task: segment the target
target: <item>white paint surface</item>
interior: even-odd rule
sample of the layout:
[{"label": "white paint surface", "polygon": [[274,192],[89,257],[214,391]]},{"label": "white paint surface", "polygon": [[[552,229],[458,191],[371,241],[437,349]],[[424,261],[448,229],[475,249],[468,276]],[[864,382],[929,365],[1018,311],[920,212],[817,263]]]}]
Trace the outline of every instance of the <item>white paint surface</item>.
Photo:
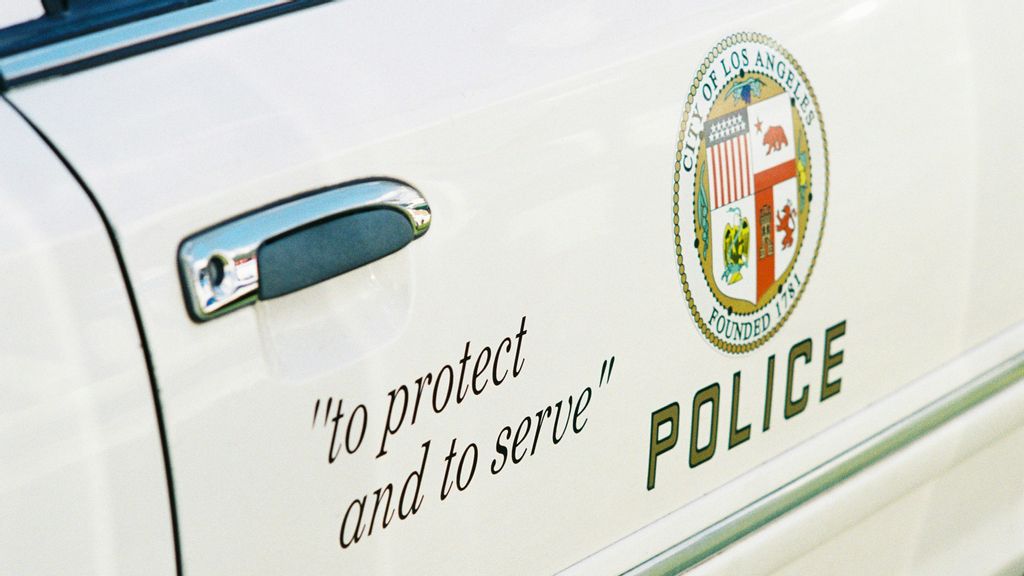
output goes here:
[{"label": "white paint surface", "polygon": [[[922,2],[838,3],[660,2],[645,7],[597,2],[419,3],[348,0],[303,11],[12,92],[10,96],[54,139],[100,198],[119,233],[152,346],[170,437],[187,573],[552,574],[687,506],[685,522],[657,529],[643,545],[620,547],[588,573],[614,573],[651,555],[873,432],[882,423],[939,396],[973,373],[958,369],[891,406],[881,401],[1024,318],[1024,266],[1015,231],[1024,208],[1021,130],[1011,123],[1021,82],[1010,8]],[[675,264],[671,209],[673,160],[683,104],[697,67],[716,41],[740,29],[774,36],[801,63],[820,101],[830,149],[831,185],[824,239],[807,291],[782,330],[765,347],[744,356],[725,356],[702,341],[686,306]],[[186,316],[174,262],[179,241],[203,227],[302,191],[370,176],[400,177],[424,192],[436,216],[429,234],[392,257],[304,291],[197,326]],[[466,340],[492,346],[514,331],[528,316],[524,371],[518,379],[438,415],[430,413],[395,437],[386,456],[374,459],[389,391],[459,358]],[[613,380],[594,392],[586,431],[495,476],[485,473],[497,430],[597,382],[601,361],[616,356]],[[426,439],[432,441],[423,510],[345,551],[338,546],[338,527],[350,499],[402,478],[417,465]],[[719,451],[710,462],[690,470],[686,457],[690,402],[696,390],[719,381],[727,417],[734,372],[743,373],[742,419],[754,423],[751,440],[728,451],[728,418],[719,428]],[[786,421],[777,399],[770,432],[759,429],[766,358],[776,355],[776,398],[780,398],[789,346],[809,336],[814,358],[797,378],[811,386],[807,411]],[[371,419],[366,447],[329,465],[326,458],[329,430],[309,425],[316,397],[366,403]],[[683,407],[681,446],[659,459],[656,490],[645,490],[650,414],[675,400]],[[440,503],[436,495],[451,437],[480,443],[482,466],[469,490]],[[846,320],[841,394],[819,403],[823,333]],[[812,442],[855,413],[862,424],[824,446]]]},{"label": "white paint surface", "polygon": [[137,331],[122,278],[103,224],[88,198],[49,149],[6,103],[0,106],[0,286],[0,482],[0,574],[95,574],[100,575],[171,574],[175,571],[170,508],[154,404]]}]

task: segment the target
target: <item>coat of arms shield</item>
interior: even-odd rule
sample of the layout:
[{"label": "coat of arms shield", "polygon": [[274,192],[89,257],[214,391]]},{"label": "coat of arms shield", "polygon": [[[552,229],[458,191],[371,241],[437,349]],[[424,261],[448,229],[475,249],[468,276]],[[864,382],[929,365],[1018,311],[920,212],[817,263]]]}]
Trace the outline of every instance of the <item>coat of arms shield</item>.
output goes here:
[{"label": "coat of arms shield", "polygon": [[799,243],[798,209],[799,205],[795,125],[790,98],[784,93],[757,101],[755,96],[761,93],[760,79],[752,78],[726,96],[726,111],[708,120],[705,129],[706,171],[710,221],[710,238],[711,282],[725,297],[754,304],[766,295],[787,268]]}]

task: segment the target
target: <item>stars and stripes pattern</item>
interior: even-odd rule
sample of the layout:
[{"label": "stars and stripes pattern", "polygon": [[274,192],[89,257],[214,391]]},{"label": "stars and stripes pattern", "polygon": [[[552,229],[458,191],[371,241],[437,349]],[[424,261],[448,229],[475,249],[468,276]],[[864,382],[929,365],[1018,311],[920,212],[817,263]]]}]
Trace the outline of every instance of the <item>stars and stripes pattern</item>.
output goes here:
[{"label": "stars and stripes pattern", "polygon": [[712,209],[727,205],[742,199],[754,193],[754,188],[749,159],[749,148],[748,139],[745,134],[739,137],[729,139],[708,149],[709,183],[712,193]]},{"label": "stars and stripes pattern", "polygon": [[709,185],[711,192],[710,203],[714,209],[730,204],[751,195],[755,192],[750,159],[749,129],[746,108],[709,121],[707,128],[707,158]]}]

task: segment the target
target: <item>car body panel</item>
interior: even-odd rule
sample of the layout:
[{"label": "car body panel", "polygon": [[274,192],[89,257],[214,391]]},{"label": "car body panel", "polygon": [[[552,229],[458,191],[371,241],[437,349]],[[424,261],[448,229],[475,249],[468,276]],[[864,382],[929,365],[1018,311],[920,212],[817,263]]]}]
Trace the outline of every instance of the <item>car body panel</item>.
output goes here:
[{"label": "car body panel", "polygon": [[[324,5],[60,78],[17,88],[8,97],[52,139],[100,201],[118,234],[151,348],[165,414],[186,567],[191,574],[351,571],[453,573],[486,566],[489,573],[549,573],[569,566],[688,505],[687,522],[659,531],[648,549],[628,545],[599,571],[621,571],[789,480],[963,383],[954,369],[891,405],[882,401],[1002,333],[1018,351],[1024,306],[1005,290],[1024,281],[1014,224],[1024,202],[1012,189],[1020,174],[1021,136],[1003,124],[1019,80],[998,74],[1013,62],[1010,36],[986,33],[1004,14],[957,3],[943,10],[925,2],[654,4],[641,14],[627,5],[596,2],[506,4],[496,8],[461,2],[418,4],[351,0]],[[725,355],[700,338],[680,286],[673,245],[672,171],[682,111],[693,77],[709,49],[730,33],[752,29],[772,36],[799,60],[820,100],[831,163],[822,252],[794,315],[766,346],[745,355]],[[373,177],[395,177],[421,190],[435,214],[430,233],[400,252],[331,281],[197,325],[188,318],[179,285],[176,256],[181,239],[208,226],[308,190]],[[495,346],[524,328],[521,375],[400,430],[380,454],[390,393],[459,360],[465,344]],[[749,384],[739,418],[755,423],[751,440],[727,451],[728,425],[719,426],[719,453],[706,465],[690,468],[683,447],[658,459],[657,488],[646,489],[652,411],[677,401],[687,414],[695,391],[716,381],[726,389],[738,371]],[[585,430],[498,474],[489,474],[496,433],[587,387],[593,396]],[[422,510],[343,549],[338,532],[352,501],[392,483],[398,488],[418,465],[429,440]],[[781,358],[806,337],[815,350],[801,381],[810,387],[810,407],[790,421],[777,410],[769,432],[759,426],[767,358]],[[359,450],[329,462],[330,422],[321,410],[336,400],[368,409],[368,434]],[[480,445],[480,469],[467,491],[438,498],[451,439]],[[825,331],[844,322],[841,394],[819,402]],[[859,422],[833,443],[812,442],[856,414]]]},{"label": "car body panel", "polygon": [[125,285],[106,230],[93,204],[53,152],[9,105],[0,105],[0,220],[0,272],[4,279],[0,292],[0,313],[5,331],[0,335],[4,381],[0,395],[0,574],[175,574],[171,508],[156,412],[140,339]]}]

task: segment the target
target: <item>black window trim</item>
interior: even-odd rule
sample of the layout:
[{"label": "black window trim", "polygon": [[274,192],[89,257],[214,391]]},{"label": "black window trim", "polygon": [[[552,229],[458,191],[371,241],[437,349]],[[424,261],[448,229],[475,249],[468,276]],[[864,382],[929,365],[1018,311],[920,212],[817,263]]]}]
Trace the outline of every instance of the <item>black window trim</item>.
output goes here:
[{"label": "black window trim", "polygon": [[85,34],[64,39],[0,57],[0,90],[5,91],[15,87],[50,77],[75,72],[214,33],[329,1],[325,0],[212,0],[206,2],[143,18]]}]

